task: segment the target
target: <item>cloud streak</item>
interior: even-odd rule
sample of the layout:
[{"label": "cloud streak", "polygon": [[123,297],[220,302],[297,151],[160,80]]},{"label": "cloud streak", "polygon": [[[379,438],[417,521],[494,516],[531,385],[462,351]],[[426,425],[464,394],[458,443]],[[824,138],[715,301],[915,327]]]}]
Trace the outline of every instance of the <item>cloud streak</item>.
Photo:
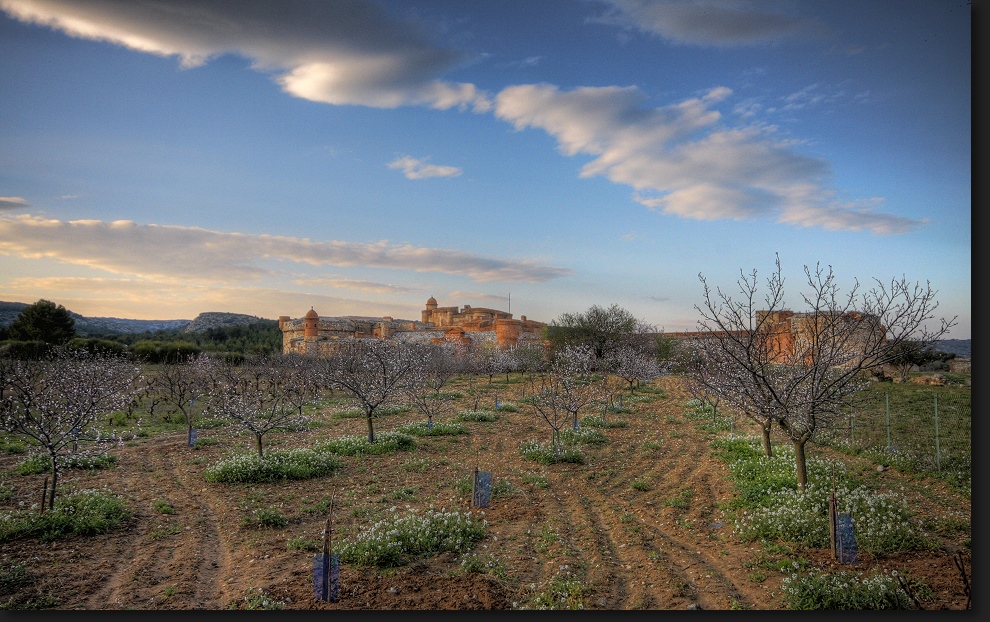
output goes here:
[{"label": "cloud streak", "polygon": [[604,176],[613,182],[632,186],[636,201],[669,215],[702,220],[774,218],[779,222],[802,227],[819,227],[829,230],[867,231],[880,235],[903,234],[916,228],[924,222],[872,211],[872,206],[843,205],[824,184],[831,172],[825,161],[794,152],[791,144],[774,138],[772,128],[753,126],[727,129],[720,124],[721,114],[713,107],[733,94],[727,87],[714,88],[702,96],[659,108],[645,108],[645,96],[635,87],[581,87],[567,92],[547,83],[506,87],[495,98],[495,115],[520,129],[540,128],[558,140],[558,149],[567,156],[587,155],[593,158],[582,167],[580,177]]},{"label": "cloud streak", "polygon": [[272,259],[321,266],[358,266],[461,275],[477,281],[543,282],[572,274],[570,269],[546,265],[530,260],[514,261],[484,257],[452,249],[438,249],[386,242],[362,243],[339,241],[315,241],[304,238],[221,232],[194,227],[142,225],[126,220],[107,222],[95,220],[62,221],[27,215],[0,218],[0,253],[27,258],[51,258],[70,264],[87,266],[116,274],[181,281],[187,280],[232,283],[256,279],[275,273],[257,264]]},{"label": "cloud streak", "polygon": [[825,33],[823,24],[777,11],[767,10],[767,2],[758,3],[745,0],[601,0],[610,6],[601,15],[588,20],[592,22],[632,29],[659,36],[673,43],[711,47],[728,47],[764,44],[804,35],[815,35]]},{"label": "cloud streak", "polygon": [[27,200],[21,197],[12,197],[0,197],[0,210],[19,209],[29,207],[29,204]]},{"label": "cloud streak", "polygon": [[407,155],[399,158],[388,164],[388,168],[401,170],[406,178],[412,180],[416,180],[437,177],[455,177],[461,175],[462,169],[452,166],[430,164],[424,159],[417,159]]},{"label": "cloud streak", "polygon": [[418,289],[408,287],[385,284],[364,280],[333,278],[316,278],[312,279],[298,279],[293,282],[298,285],[317,286],[324,286],[336,289],[343,289],[388,294],[409,293],[419,291]]},{"label": "cloud streak", "polygon": [[151,54],[178,57],[183,67],[193,68],[223,54],[237,54],[251,60],[253,69],[274,74],[275,81],[288,93],[300,98],[331,104],[392,108],[405,105],[424,105],[440,109],[471,107],[479,112],[489,109],[489,99],[472,84],[444,82],[438,76],[467,60],[458,52],[435,45],[411,24],[394,20],[382,8],[365,0],[335,0],[331,2],[285,0],[275,3],[264,0],[161,0],[138,2],[131,0],[0,0],[0,8],[21,21],[52,27],[74,37],[109,42]]}]

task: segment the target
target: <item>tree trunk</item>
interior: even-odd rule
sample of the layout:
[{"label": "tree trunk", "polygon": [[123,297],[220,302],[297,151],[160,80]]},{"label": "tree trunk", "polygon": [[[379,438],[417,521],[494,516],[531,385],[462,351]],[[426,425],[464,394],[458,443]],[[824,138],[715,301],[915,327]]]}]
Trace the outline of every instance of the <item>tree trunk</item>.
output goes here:
[{"label": "tree trunk", "polygon": [[262,434],[256,434],[256,444],[258,453],[260,458],[263,458],[263,453]]},{"label": "tree trunk", "polygon": [[806,440],[792,440],[793,450],[794,448],[798,488],[801,492],[805,490],[807,482],[806,457],[805,450]]},{"label": "tree trunk", "polygon": [[768,423],[764,423],[761,427],[762,428],[763,446],[766,457],[771,458],[772,456],[772,447],[770,433],[771,435],[772,420]]},{"label": "tree trunk", "polygon": [[369,444],[373,444],[375,442],[373,424],[373,411],[367,414],[368,434],[368,440]]},{"label": "tree trunk", "polygon": [[59,471],[57,465],[57,455],[51,455],[52,461],[52,484],[49,492],[48,507],[48,511],[53,510],[56,495],[56,491],[58,480],[58,475]]}]

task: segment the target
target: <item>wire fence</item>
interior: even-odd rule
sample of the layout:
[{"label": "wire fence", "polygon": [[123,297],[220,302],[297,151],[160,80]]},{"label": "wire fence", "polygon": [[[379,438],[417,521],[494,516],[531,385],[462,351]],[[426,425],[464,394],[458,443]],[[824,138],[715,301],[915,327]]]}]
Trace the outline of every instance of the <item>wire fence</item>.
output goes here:
[{"label": "wire fence", "polygon": [[825,443],[853,453],[866,453],[880,464],[922,472],[934,473],[963,484],[971,480],[971,393],[968,387],[941,387],[926,389],[895,385],[885,389],[874,389],[864,393],[852,404],[844,421],[836,422],[821,440]]}]

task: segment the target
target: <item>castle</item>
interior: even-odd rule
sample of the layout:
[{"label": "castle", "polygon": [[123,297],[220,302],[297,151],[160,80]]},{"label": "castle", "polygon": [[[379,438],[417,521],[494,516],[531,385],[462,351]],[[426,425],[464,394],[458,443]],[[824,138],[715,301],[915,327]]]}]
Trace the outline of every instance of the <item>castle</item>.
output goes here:
[{"label": "castle", "polygon": [[283,353],[319,354],[328,352],[341,340],[366,339],[381,339],[417,343],[440,343],[451,340],[466,345],[490,344],[501,349],[529,343],[542,344],[545,323],[529,320],[523,315],[517,320],[508,312],[487,308],[474,308],[469,305],[445,307],[439,307],[436,299],[431,296],[427,301],[420,320],[395,319],[390,316],[375,317],[355,316],[321,317],[313,308],[302,318],[279,317],[279,326],[283,334]]}]

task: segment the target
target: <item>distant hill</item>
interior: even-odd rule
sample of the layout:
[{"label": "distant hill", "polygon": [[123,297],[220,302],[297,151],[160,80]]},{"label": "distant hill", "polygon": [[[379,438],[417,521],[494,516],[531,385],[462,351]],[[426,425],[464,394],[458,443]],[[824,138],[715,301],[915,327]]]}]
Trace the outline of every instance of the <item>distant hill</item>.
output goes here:
[{"label": "distant hill", "polygon": [[936,350],[947,353],[955,354],[958,357],[971,358],[971,339],[948,339],[936,342]]},{"label": "distant hill", "polygon": [[[86,317],[70,310],[70,314],[75,321],[75,328],[78,335],[84,337],[119,334],[136,334],[169,330],[178,330],[184,333],[200,332],[213,328],[236,326],[246,326],[266,319],[245,314],[218,312],[205,312],[200,314],[193,320],[184,319],[162,320],[144,320],[108,317]],[[0,301],[0,327],[9,326],[29,303]]]},{"label": "distant hill", "polygon": [[220,312],[205,312],[199,314],[193,321],[189,322],[182,327],[180,331],[184,333],[203,332],[210,329],[220,328],[234,326],[246,326],[258,322],[265,321],[265,319],[257,316],[243,314]]}]

